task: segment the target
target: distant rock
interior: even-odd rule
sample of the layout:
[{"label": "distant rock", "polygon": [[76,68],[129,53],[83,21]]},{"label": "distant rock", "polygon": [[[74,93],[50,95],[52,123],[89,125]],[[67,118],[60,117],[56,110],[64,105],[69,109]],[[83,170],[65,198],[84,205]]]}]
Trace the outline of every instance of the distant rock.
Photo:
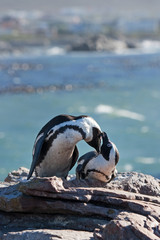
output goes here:
[{"label": "distant rock", "polygon": [[11,45],[5,41],[1,41],[0,39],[0,52],[11,51],[12,49]]},{"label": "distant rock", "polygon": [[90,37],[79,40],[79,42],[73,44],[70,48],[71,51],[99,51],[116,52],[121,52],[126,49],[132,48],[136,48],[136,44],[132,42],[126,41],[124,41],[107,37],[104,35],[98,35],[96,36]]},{"label": "distant rock", "polygon": [[10,172],[4,183],[0,183],[0,240],[21,239],[68,239],[110,239],[119,239],[123,240],[130,239],[156,239],[160,239],[160,180],[156,179],[151,176],[140,173],[119,173],[116,179],[107,184],[93,180],[77,180],[72,177],[70,181],[56,177],[44,178],[33,178],[27,182],[26,178],[28,173],[28,169],[21,168],[17,171]]}]

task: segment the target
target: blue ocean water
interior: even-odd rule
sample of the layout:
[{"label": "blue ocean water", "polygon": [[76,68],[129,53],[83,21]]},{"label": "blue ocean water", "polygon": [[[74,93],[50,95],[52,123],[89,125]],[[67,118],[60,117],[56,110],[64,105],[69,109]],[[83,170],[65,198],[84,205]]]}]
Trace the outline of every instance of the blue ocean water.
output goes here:
[{"label": "blue ocean water", "polygon": [[[86,114],[92,116],[99,124],[103,131],[107,132],[109,137],[118,147],[120,154],[120,160],[117,166],[118,171],[137,171],[150,174],[156,177],[160,177],[160,72],[160,53],[148,54],[137,54],[121,55],[102,53],[66,53],[58,55],[32,54],[2,58],[0,60],[0,180],[2,180],[7,176],[8,172],[23,166],[29,168],[32,160],[32,149],[35,138],[42,126],[53,117],[62,113],[74,115]],[[81,155],[93,149],[84,142],[84,141],[77,144]],[[74,173],[75,169],[71,169],[71,173]]]}]

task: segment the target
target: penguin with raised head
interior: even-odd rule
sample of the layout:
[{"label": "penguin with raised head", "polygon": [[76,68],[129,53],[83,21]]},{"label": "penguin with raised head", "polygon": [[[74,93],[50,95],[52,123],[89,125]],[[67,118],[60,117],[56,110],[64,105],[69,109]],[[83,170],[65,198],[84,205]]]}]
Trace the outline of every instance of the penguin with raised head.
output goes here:
[{"label": "penguin with raised head", "polygon": [[93,179],[97,179],[104,182],[109,182],[115,177],[117,173],[116,166],[119,160],[119,153],[117,148],[114,143],[110,141],[106,133],[104,131],[102,134],[103,142],[100,153],[93,151],[87,153],[80,157],[77,164],[78,164],[76,170],[76,177],[79,179],[88,179],[92,178]]},{"label": "penguin with raised head", "polygon": [[60,177],[67,177],[68,173],[72,168],[75,164],[78,158],[79,154],[76,144],[81,140],[84,140],[98,152],[100,151],[101,139],[101,131],[100,127],[96,121],[92,118],[84,115],[80,116],[63,115],[59,115],[50,120],[40,131],[37,136],[34,144],[33,151],[33,158],[29,174],[27,179],[29,179],[32,175],[35,169],[36,176],[45,177],[55,176]]}]

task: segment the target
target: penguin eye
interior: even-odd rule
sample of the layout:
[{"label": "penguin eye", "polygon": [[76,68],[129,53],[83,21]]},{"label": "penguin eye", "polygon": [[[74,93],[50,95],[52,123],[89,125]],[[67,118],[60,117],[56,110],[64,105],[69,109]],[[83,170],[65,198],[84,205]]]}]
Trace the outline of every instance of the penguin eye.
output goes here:
[{"label": "penguin eye", "polygon": [[113,144],[109,143],[108,142],[107,147],[112,147],[112,145]]}]

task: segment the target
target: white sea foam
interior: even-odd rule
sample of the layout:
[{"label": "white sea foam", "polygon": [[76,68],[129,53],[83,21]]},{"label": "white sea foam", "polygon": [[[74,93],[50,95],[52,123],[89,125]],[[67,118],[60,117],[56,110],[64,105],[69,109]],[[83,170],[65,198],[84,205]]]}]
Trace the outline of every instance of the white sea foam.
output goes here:
[{"label": "white sea foam", "polygon": [[149,127],[147,126],[143,126],[141,129],[141,133],[145,133],[144,134],[148,132],[149,132]]},{"label": "white sea foam", "polygon": [[136,162],[138,162],[144,164],[154,164],[156,162],[155,158],[149,157],[138,157],[137,159],[136,157]]},{"label": "white sea foam", "polygon": [[107,105],[99,104],[101,105],[99,105],[95,108],[95,112],[99,114],[109,114],[119,117],[123,117],[131,119],[140,121],[144,121],[145,119],[144,115],[134,112],[124,109],[120,109]]},{"label": "white sea foam", "polygon": [[87,107],[85,106],[80,106],[79,108],[79,112],[84,113],[88,112],[87,111]]},{"label": "white sea foam", "polygon": [[0,132],[0,139],[6,138],[5,137],[5,133],[4,132]]},{"label": "white sea foam", "polygon": [[124,165],[124,170],[128,172],[128,171],[132,171],[133,169],[133,168],[132,164],[128,164],[130,163]]},{"label": "white sea foam", "polygon": [[57,55],[62,55],[66,52],[65,51],[63,48],[57,47],[53,47],[48,49],[47,50],[46,52],[48,56]]},{"label": "white sea foam", "polygon": [[143,43],[140,44],[140,48],[146,53],[150,53],[159,52],[160,50],[160,41],[145,40],[141,42]]},{"label": "white sea foam", "polygon": [[148,54],[159,53],[160,51],[160,41],[150,40],[146,40],[148,39],[144,40],[138,44],[137,45],[135,48],[126,48],[116,49],[114,52],[115,54],[120,55],[135,55]]}]

